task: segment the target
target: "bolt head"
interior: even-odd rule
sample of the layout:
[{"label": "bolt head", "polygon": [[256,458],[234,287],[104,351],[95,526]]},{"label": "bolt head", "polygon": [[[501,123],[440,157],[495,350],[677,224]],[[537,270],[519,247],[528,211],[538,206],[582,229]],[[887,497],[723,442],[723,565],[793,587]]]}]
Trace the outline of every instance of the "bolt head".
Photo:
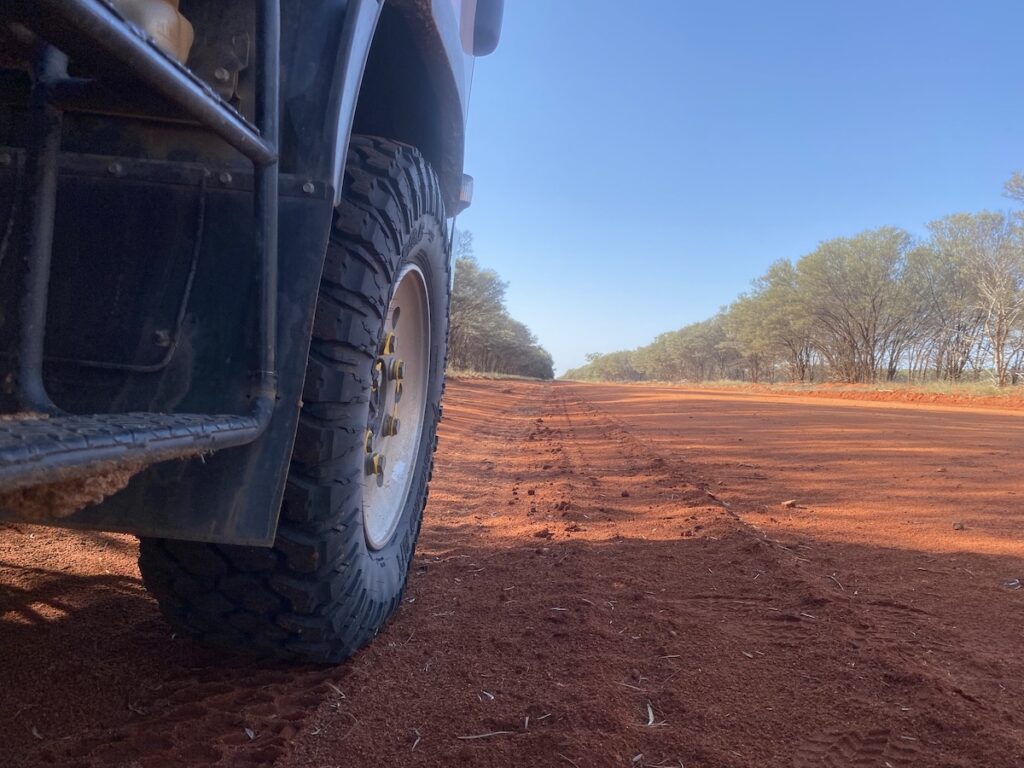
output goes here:
[{"label": "bolt head", "polygon": [[122,165],[118,162],[114,162],[109,164],[107,169],[110,174],[114,176],[119,177],[124,174],[124,170]]},{"label": "bolt head", "polygon": [[385,469],[386,459],[384,455],[379,453],[374,453],[366,459],[366,473],[370,475],[382,475]]},{"label": "bolt head", "polygon": [[159,347],[166,348],[170,346],[171,342],[171,335],[169,331],[164,329],[159,329],[154,331],[153,336],[153,343]]},{"label": "bolt head", "polygon": [[229,71],[222,67],[218,67],[214,72],[214,77],[217,81],[222,82],[227,82],[231,76]]},{"label": "bolt head", "polygon": [[314,183],[307,181],[302,186],[302,190],[305,194],[310,195],[314,193],[316,188]]},{"label": "bolt head", "polygon": [[226,185],[231,183],[233,179],[232,175],[229,172],[225,171],[219,174],[218,178],[221,183]]}]

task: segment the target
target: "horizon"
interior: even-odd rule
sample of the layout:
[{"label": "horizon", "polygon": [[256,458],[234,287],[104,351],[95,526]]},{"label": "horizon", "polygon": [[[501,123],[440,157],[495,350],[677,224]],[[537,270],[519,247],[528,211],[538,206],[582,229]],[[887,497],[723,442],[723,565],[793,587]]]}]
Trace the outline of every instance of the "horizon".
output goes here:
[{"label": "horizon", "polygon": [[[582,13],[572,6],[508,3],[501,46],[475,66],[465,169],[476,181],[473,205],[459,217],[458,228],[473,231],[476,257],[508,282],[508,311],[528,325],[555,360],[557,375],[582,364],[587,353],[635,349],[662,333],[709,317],[739,296],[774,260],[800,258],[823,241],[891,224],[920,237],[928,222],[954,212],[1010,209],[1001,186],[1021,164],[1014,128],[1024,109],[1012,99],[1016,33],[1024,8],[1000,1],[969,7],[913,2],[894,8],[875,2],[853,8],[818,7],[804,2],[768,9],[749,3],[694,7],[658,2],[622,10],[604,0]],[[608,40],[622,47],[610,56]]]}]

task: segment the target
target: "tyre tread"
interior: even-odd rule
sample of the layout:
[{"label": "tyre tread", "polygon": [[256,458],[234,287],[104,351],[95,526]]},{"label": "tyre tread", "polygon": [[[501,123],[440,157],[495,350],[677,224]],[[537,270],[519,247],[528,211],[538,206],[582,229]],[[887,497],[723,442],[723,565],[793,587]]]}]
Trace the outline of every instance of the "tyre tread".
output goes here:
[{"label": "tyre tread", "polygon": [[[333,663],[346,658],[371,639],[400,604],[402,589],[386,600],[377,599],[367,591],[367,576],[351,531],[361,531],[361,508],[351,500],[360,474],[342,471],[362,445],[361,424],[367,401],[367,363],[373,360],[387,304],[381,300],[398,269],[384,254],[401,256],[405,235],[422,215],[435,215],[444,233],[443,203],[436,177],[420,153],[411,147],[379,137],[353,136],[345,175],[343,200],[335,214],[316,311],[301,413],[275,544],[272,549],[145,538],[141,541],[139,563],[145,583],[174,627],[189,632],[207,643],[281,658]],[[410,561],[420,522],[417,514],[402,552],[406,564]],[[431,444],[436,446],[435,421],[428,417]],[[418,510],[425,504],[429,483],[423,482]],[[450,258],[445,259],[446,285],[450,285]],[[424,474],[428,481],[432,471],[432,450]],[[408,573],[402,572],[403,590]]]}]

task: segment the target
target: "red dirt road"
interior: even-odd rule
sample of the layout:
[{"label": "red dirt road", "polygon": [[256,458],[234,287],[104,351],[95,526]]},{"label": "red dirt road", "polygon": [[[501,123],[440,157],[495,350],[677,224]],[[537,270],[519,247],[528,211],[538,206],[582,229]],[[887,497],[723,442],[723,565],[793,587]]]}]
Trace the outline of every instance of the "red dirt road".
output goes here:
[{"label": "red dirt road", "polygon": [[1024,766],[1023,659],[1024,593],[1005,584],[1024,575],[1024,513],[1018,459],[1024,449],[1024,413],[647,387],[451,381],[435,480],[405,604],[373,645],[339,668],[287,668],[220,656],[171,635],[139,582],[131,538],[17,526],[0,535],[0,764],[14,766],[519,766],[891,766]]}]

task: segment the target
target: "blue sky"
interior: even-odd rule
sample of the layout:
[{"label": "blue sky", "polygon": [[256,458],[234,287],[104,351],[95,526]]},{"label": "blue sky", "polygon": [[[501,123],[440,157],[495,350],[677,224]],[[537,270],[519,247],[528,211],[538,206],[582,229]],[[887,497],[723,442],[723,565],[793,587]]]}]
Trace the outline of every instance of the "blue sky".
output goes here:
[{"label": "blue sky", "polygon": [[508,305],[512,315],[530,325],[562,371],[583,361],[584,354],[635,347],[666,331],[709,316],[742,292],[772,261],[811,252],[819,241],[891,223],[921,234],[925,223],[950,212],[1008,208],[1001,185],[1015,168],[1024,168],[1021,42],[1024,2],[782,2],[554,0],[507,0],[501,45],[492,56],[476,61],[465,169],[476,178],[473,206],[459,218],[459,227],[473,231],[477,259],[509,280]]}]

